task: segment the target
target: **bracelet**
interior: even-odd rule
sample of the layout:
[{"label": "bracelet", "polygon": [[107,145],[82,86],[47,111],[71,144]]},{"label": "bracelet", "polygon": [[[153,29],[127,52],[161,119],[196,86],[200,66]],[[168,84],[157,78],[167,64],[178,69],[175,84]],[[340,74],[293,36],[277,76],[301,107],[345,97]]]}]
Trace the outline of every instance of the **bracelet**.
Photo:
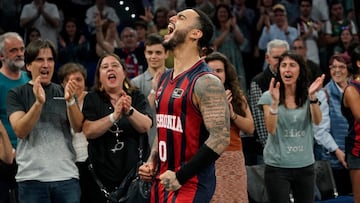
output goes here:
[{"label": "bracelet", "polygon": [[71,102],[66,101],[66,106],[68,107],[73,106],[76,102],[74,98],[70,101]]},{"label": "bracelet", "polygon": [[273,115],[277,115],[278,113],[278,108],[274,109],[273,110],[270,106],[269,111],[270,109],[270,114]]},{"label": "bracelet", "polygon": [[113,124],[117,122],[117,120],[115,120],[114,115],[112,112],[109,116],[109,120],[110,120],[112,124],[113,122]]},{"label": "bracelet", "polygon": [[234,121],[237,119],[237,115],[238,114],[234,113],[234,116],[231,116],[231,120]]},{"label": "bracelet", "polygon": [[156,91],[153,89],[151,89],[150,92],[150,94],[155,95]]}]

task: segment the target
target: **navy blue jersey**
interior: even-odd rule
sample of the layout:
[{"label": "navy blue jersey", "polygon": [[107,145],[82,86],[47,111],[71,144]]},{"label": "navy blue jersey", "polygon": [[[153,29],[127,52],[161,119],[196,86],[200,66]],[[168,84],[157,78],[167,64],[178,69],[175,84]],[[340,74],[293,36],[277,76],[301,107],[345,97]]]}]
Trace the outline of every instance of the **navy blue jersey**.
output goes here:
[{"label": "navy blue jersey", "polygon": [[[158,133],[159,167],[159,174],[163,173],[167,170],[177,171],[195,155],[200,147],[204,144],[205,140],[209,137],[209,133],[205,127],[202,116],[198,109],[193,105],[192,97],[195,83],[200,76],[211,73],[211,71],[205,62],[201,60],[192,67],[173,79],[173,70],[168,71],[163,74],[159,81],[159,87],[156,93],[156,107],[157,111],[156,120]],[[163,187],[158,181],[158,177],[153,187],[152,202],[206,202],[210,200],[215,188],[215,173],[214,164],[211,165],[189,180],[176,192],[166,192]]]},{"label": "navy blue jersey", "polygon": [[[352,113],[350,108],[346,108],[343,104],[343,101],[341,106],[343,115],[347,119],[349,126],[348,131],[348,135],[346,138],[346,151],[357,157],[360,157],[360,124],[354,117]],[[349,86],[352,86],[356,88],[360,95],[360,83],[354,80],[353,80],[349,82]]]}]

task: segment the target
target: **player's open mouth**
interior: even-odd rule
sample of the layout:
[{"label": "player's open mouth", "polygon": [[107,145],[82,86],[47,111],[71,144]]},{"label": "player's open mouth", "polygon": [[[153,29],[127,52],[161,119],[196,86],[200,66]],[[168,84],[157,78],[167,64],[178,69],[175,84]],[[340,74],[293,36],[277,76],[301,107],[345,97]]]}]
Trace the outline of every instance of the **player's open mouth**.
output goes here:
[{"label": "player's open mouth", "polygon": [[169,22],[168,29],[168,34],[174,33],[173,32],[175,28],[174,24],[170,23]]}]

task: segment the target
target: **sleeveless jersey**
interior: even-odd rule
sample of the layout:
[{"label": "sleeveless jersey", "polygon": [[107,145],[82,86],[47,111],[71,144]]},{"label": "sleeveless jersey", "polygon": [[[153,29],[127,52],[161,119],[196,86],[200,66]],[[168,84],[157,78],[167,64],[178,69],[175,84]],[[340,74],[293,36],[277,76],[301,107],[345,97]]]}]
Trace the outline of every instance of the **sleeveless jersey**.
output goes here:
[{"label": "sleeveless jersey", "polygon": [[[349,125],[348,130],[348,135],[346,138],[346,151],[357,157],[360,157],[360,124],[354,117],[350,109],[345,107],[342,102],[341,106],[343,115],[347,120]],[[349,82],[349,86],[352,86],[356,88],[360,95],[360,83],[354,80],[353,80]]]},{"label": "sleeveless jersey", "polygon": [[152,195],[152,202],[208,202],[213,194],[215,187],[215,174],[214,163],[190,179],[178,190],[174,192],[169,192],[165,191],[159,180],[159,175],[163,173],[167,170],[177,171],[193,157],[208,137],[209,133],[206,129],[200,112],[194,105],[192,101],[193,90],[196,80],[201,76],[205,74],[209,74],[211,71],[202,59],[191,68],[172,79],[173,74],[173,70],[169,70],[162,75],[159,81],[159,87],[156,93],[156,105],[157,113],[156,118],[158,135],[159,165],[159,173],[153,186]]}]

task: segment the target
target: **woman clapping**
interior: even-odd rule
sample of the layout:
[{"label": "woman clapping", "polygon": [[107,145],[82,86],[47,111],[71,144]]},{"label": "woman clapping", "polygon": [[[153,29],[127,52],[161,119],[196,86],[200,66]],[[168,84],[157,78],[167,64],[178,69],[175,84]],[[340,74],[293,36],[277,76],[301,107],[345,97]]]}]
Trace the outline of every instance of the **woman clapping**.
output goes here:
[{"label": "woman clapping", "polygon": [[[126,68],[117,55],[113,54],[106,54],[100,58],[97,66],[93,91],[88,93],[84,100],[83,112],[84,116],[83,131],[89,142],[88,149],[89,157],[89,161],[93,167],[94,177],[93,183],[88,186],[92,200],[97,203],[106,202],[105,192],[100,190],[99,180],[107,192],[112,192],[121,182],[130,170],[137,165],[138,159],[138,149],[140,136],[147,136],[146,132],[150,129],[152,122],[150,115],[150,108],[144,95],[136,89],[132,87],[126,75]],[[99,181],[94,181],[96,176]]]},{"label": "woman clapping", "polygon": [[271,80],[269,90],[263,94],[259,101],[259,105],[263,107],[266,127],[270,135],[267,140],[264,150],[265,174],[265,183],[270,203],[288,202],[290,193],[292,191],[295,203],[304,203],[313,202],[314,196],[314,187],[315,175],[314,171],[313,136],[312,123],[318,125],[322,118],[318,100],[314,94],[321,88],[325,76],[318,77],[309,87],[306,65],[301,56],[295,54],[290,52],[285,52],[279,60],[278,71],[277,77]]}]

